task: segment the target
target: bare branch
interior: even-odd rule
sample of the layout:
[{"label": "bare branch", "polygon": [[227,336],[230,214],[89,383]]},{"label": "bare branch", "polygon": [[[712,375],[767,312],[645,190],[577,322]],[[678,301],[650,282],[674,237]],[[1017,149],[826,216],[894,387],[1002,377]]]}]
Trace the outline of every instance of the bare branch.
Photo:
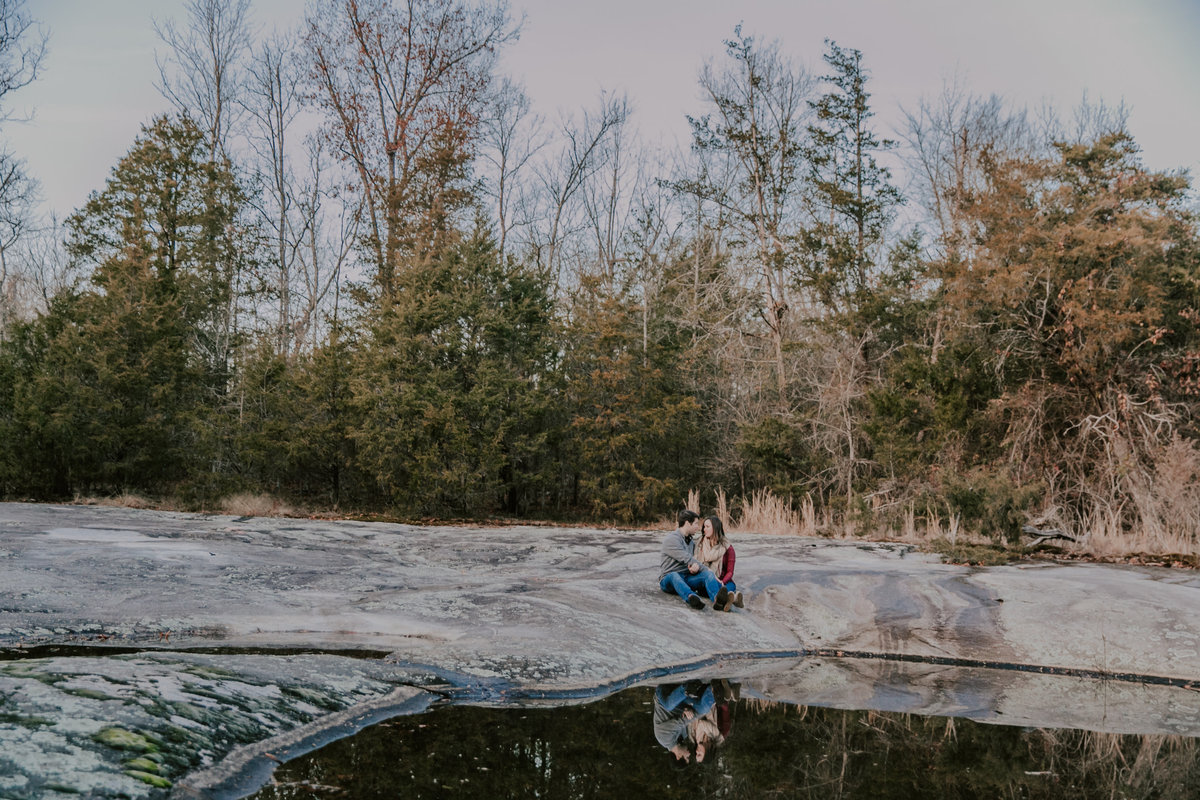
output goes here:
[{"label": "bare branch", "polygon": [[186,5],[187,17],[183,27],[179,28],[173,22],[153,23],[158,36],[171,52],[166,56],[156,56],[160,79],[158,87],[162,95],[175,106],[180,113],[190,115],[207,131],[210,152],[213,157],[228,157],[228,136],[241,107],[237,103],[242,89],[241,64],[250,51],[252,35],[248,20],[250,0],[190,0]]}]

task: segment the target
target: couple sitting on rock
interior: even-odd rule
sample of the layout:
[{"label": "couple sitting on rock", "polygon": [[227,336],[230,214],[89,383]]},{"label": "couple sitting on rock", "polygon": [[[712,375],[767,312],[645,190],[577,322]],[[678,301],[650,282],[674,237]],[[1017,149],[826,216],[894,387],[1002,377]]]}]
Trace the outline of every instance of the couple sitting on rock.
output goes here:
[{"label": "couple sitting on rock", "polygon": [[722,521],[716,515],[702,520],[696,512],[685,509],[677,514],[678,527],[664,539],[661,551],[662,556],[659,584],[662,591],[677,594],[693,608],[700,610],[706,607],[704,597],[711,598],[715,611],[731,611],[733,606],[743,607],[743,598],[733,581],[735,558],[733,547],[727,542]]}]

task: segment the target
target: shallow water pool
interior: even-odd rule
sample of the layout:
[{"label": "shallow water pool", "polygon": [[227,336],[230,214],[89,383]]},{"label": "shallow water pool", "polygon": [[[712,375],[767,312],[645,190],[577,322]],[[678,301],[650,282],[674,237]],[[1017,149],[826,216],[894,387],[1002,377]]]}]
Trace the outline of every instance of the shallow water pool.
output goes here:
[{"label": "shallow water pool", "polygon": [[728,680],[693,681],[630,689],[591,703],[553,708],[492,708],[448,704],[419,715],[393,718],[281,766],[254,798],[546,798],[550,799],[693,798],[1185,798],[1200,797],[1200,739],[1168,734],[1137,735],[985,724],[962,718],[804,706],[766,700],[749,688]]}]

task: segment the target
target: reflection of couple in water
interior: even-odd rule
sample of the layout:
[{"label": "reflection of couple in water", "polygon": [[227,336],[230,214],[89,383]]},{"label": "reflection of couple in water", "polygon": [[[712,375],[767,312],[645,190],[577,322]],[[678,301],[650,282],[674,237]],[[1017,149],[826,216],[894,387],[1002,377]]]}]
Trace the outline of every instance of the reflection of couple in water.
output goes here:
[{"label": "reflection of couple in water", "polygon": [[725,535],[722,521],[716,515],[702,520],[696,512],[684,508],[677,515],[677,529],[668,534],[662,543],[659,585],[662,591],[677,594],[693,608],[700,610],[706,607],[704,597],[711,599],[715,611],[731,611],[733,607],[743,608],[743,598],[733,581],[735,554]]},{"label": "reflection of couple in water", "polygon": [[693,681],[683,684],[663,684],[656,688],[654,699],[653,725],[656,739],[681,763],[687,764],[694,753],[696,763],[702,763],[713,749],[723,744],[731,729],[732,715],[729,701],[736,698],[736,688],[723,680],[716,683]]}]

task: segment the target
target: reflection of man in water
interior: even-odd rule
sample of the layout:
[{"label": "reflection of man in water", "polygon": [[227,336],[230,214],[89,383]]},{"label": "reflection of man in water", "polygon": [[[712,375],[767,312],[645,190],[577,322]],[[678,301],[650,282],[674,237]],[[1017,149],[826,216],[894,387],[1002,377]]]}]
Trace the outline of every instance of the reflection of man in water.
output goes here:
[{"label": "reflection of man in water", "polygon": [[[712,725],[712,732],[716,732],[716,726],[706,716],[715,709],[716,701],[711,685],[693,683],[689,684],[662,684],[655,689],[653,719],[654,733],[657,741],[680,761],[686,763],[690,761],[692,739],[697,740],[696,757],[697,762],[703,761],[708,746],[711,741],[707,725]],[[701,733],[706,735],[701,739],[694,736],[698,725],[702,725]]]}]

